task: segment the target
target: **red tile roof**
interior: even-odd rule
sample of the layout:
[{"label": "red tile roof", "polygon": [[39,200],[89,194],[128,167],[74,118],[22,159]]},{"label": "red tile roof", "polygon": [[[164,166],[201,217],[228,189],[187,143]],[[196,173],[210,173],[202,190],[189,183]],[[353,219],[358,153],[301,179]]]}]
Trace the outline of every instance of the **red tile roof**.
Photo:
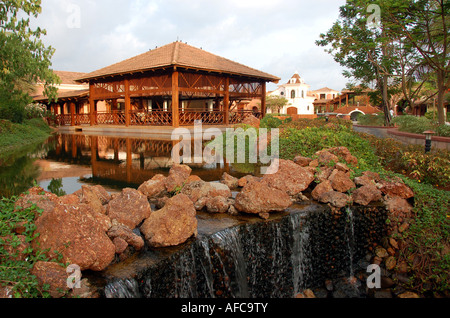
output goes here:
[{"label": "red tile roof", "polygon": [[181,42],[176,41],[172,43],[120,62],[79,77],[78,81],[87,81],[98,78],[109,76],[119,75],[175,66],[217,72],[254,77],[264,79],[270,81],[278,82],[280,78],[219,56],[213,54]]}]

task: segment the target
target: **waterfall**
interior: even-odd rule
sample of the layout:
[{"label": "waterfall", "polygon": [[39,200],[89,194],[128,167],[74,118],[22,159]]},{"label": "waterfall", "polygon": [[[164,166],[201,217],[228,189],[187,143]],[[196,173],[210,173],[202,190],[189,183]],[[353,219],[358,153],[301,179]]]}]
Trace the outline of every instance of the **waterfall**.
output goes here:
[{"label": "waterfall", "polygon": [[348,229],[346,230],[347,236],[348,255],[349,257],[349,272],[350,278],[354,277],[354,264],[355,242],[355,230],[354,226],[355,224],[353,212],[351,208],[347,207],[346,209],[347,219],[347,227]]},{"label": "waterfall", "polygon": [[[366,254],[369,246],[383,237],[386,217],[378,211],[363,208],[342,210],[342,214],[334,214],[325,207],[315,206],[306,210],[295,211],[266,221],[250,222],[219,230],[213,234],[203,234],[180,247],[167,250],[147,250],[142,257],[150,259],[141,268],[136,268],[132,279],[114,279],[110,271],[104,291],[105,297],[111,298],[291,298],[306,289],[323,284],[326,279],[332,279],[350,271],[350,276],[354,276],[357,264]],[[372,215],[378,215],[375,223]]]},{"label": "waterfall", "polygon": [[292,250],[293,281],[294,294],[297,294],[306,288],[307,278],[308,272],[311,266],[311,263],[309,257],[308,245],[309,237],[309,228],[300,214],[295,214],[290,220],[292,228],[293,245]]}]

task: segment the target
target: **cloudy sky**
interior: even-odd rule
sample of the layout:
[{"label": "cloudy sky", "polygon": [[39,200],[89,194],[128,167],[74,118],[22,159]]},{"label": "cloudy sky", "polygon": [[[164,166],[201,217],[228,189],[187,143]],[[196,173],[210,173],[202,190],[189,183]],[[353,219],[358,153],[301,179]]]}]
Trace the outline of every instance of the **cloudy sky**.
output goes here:
[{"label": "cloudy sky", "polygon": [[[57,70],[90,72],[163,45],[179,40],[213,53],[282,78],[283,84],[297,71],[314,90],[327,86],[339,90],[345,87],[347,80],[342,75],[342,69],[324,49],[314,45],[320,34],[327,32],[339,15],[339,8],[346,0],[160,0],[42,0],[42,12],[33,23],[47,30],[47,35],[44,39],[45,43],[55,48],[56,52],[53,58],[53,68]],[[277,87],[269,85],[269,90]]]}]

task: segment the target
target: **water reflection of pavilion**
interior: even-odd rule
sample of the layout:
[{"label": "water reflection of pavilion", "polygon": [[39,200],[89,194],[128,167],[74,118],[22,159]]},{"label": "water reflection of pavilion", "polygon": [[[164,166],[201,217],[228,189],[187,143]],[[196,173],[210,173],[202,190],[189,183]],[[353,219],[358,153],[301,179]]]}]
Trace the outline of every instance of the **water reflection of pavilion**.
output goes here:
[{"label": "water reflection of pavilion", "polygon": [[[47,159],[84,166],[91,166],[92,174],[94,179],[108,183],[139,185],[149,180],[157,174],[167,174],[174,162],[171,157],[173,148],[178,146],[179,141],[175,141],[99,136],[91,136],[78,134],[66,135],[61,134],[54,137],[55,149],[48,154]],[[196,175],[207,181],[219,180],[224,172],[229,172],[229,165],[223,164],[206,166],[202,164],[189,164]]]}]

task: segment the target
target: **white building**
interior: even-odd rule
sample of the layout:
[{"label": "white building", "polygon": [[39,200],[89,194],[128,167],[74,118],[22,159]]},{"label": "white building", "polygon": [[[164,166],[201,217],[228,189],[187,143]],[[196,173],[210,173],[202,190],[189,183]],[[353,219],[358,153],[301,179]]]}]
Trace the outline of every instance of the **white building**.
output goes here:
[{"label": "white building", "polygon": [[[274,91],[268,93],[268,96],[280,96],[286,98],[289,102],[287,106],[283,108],[280,112],[285,115],[314,115],[314,101],[317,99],[310,92],[310,85],[306,84],[304,80],[300,76],[297,71],[286,84],[281,85]],[[277,111],[268,110],[268,113],[273,113]]]}]

